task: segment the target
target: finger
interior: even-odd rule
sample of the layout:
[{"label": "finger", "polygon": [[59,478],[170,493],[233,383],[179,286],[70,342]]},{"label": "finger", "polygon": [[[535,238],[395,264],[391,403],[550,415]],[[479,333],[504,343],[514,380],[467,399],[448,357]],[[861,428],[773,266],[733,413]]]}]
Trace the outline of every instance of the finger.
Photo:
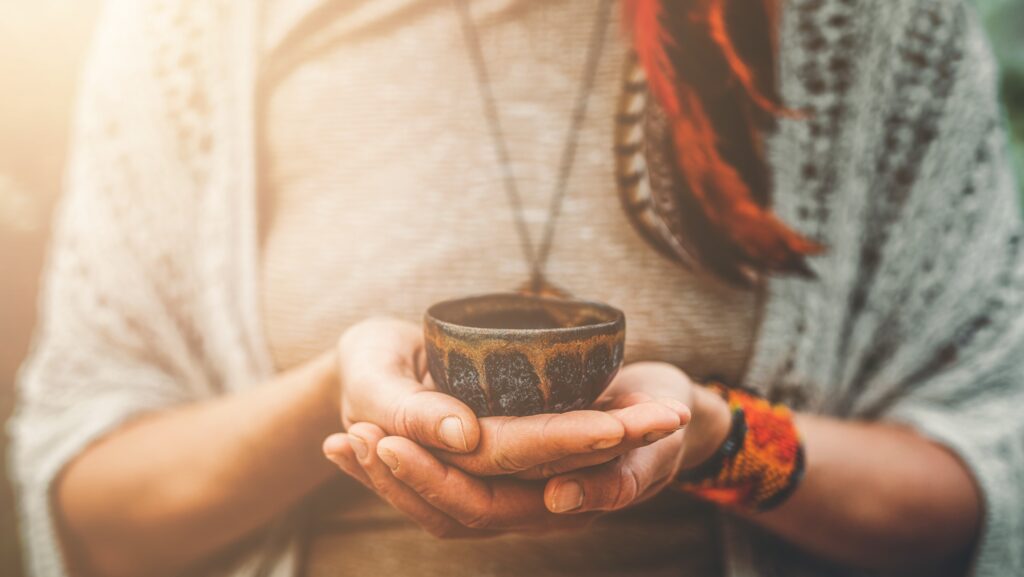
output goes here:
[{"label": "finger", "polygon": [[479,445],[480,431],[476,416],[469,407],[454,397],[427,389],[417,381],[397,375],[378,375],[374,376],[364,375],[361,380],[355,381],[351,388],[358,389],[357,398],[351,402],[359,408],[352,411],[359,421],[375,423],[389,434],[407,437],[422,445],[457,453],[472,451]]},{"label": "finger", "polygon": [[550,479],[545,488],[545,504],[550,511],[557,513],[577,513],[618,510],[646,499],[660,491],[672,478],[682,457],[683,433],[679,432],[655,444],[637,449],[612,462],[590,469],[575,472]]},{"label": "finger", "polygon": [[597,410],[608,411],[615,409],[620,409],[635,405],[655,400],[649,394],[641,392],[627,392],[620,394],[609,394],[606,392],[593,404],[593,408]]},{"label": "finger", "polygon": [[688,422],[692,414],[684,400],[689,400],[692,385],[684,373],[675,367],[664,363],[641,362],[632,364],[624,368],[595,404],[603,410],[621,409],[652,401],[660,403],[677,412],[684,424]]},{"label": "finger", "polygon": [[512,474],[568,456],[594,452],[620,445],[625,437],[626,431],[621,421],[613,415],[598,411],[575,411],[561,414],[545,414],[522,417],[493,417],[480,419],[481,437],[476,450],[466,454],[439,453],[442,460],[476,476],[488,476]]},{"label": "finger", "polygon": [[471,452],[479,446],[481,432],[477,418],[469,407],[454,397],[435,391],[421,390],[401,398],[395,406],[388,422],[393,423],[391,434],[409,438],[420,444],[458,453]]},{"label": "finger", "polygon": [[648,444],[667,437],[689,423],[690,415],[689,409],[680,402],[669,399],[658,399],[641,403],[610,411],[623,425],[625,433],[625,442],[640,444]]},{"label": "finger", "polygon": [[378,425],[389,434],[409,437],[424,445],[455,452],[466,452],[475,449],[479,439],[479,430],[473,410],[455,398],[427,388],[423,381],[423,334],[415,325],[390,319],[373,319],[358,324],[345,332],[338,345],[338,359],[343,401],[342,412],[346,427],[355,422],[369,422]]},{"label": "finger", "polygon": [[603,394],[602,399],[616,397],[633,393],[640,393],[648,395],[652,398],[676,398],[680,391],[692,385],[690,379],[680,370],[676,367],[667,363],[647,362],[639,362],[624,366]]},{"label": "finger", "polygon": [[350,443],[357,457],[357,461],[371,483],[374,490],[389,503],[433,535],[440,537],[471,537],[471,533],[450,517],[434,508],[392,475],[389,467],[378,455],[377,444],[384,436],[383,430],[374,425],[366,423],[356,423],[348,431]]},{"label": "finger", "polygon": [[[688,420],[689,410],[683,405],[683,412],[662,402],[651,401],[608,412],[623,424],[625,434],[622,443],[613,448],[565,457],[527,469],[516,476],[525,479],[536,479],[547,478],[570,471],[606,463],[636,448],[650,444],[667,437],[682,428]],[[680,418],[681,412],[687,415],[686,421]]]},{"label": "finger", "polygon": [[360,465],[347,435],[342,433],[329,436],[322,445],[322,450],[325,456],[345,473],[358,481],[368,488],[373,489],[373,484]]},{"label": "finger", "polygon": [[387,454],[389,459],[394,459],[396,466],[391,472],[429,504],[467,527],[479,530],[504,530],[528,528],[535,531],[578,526],[589,522],[589,518],[578,519],[570,523],[548,511],[543,503],[543,484],[506,479],[483,480],[473,477],[454,467],[446,465],[426,450],[405,438],[389,436],[378,443],[378,452]]},{"label": "finger", "polygon": [[687,425],[692,417],[692,412],[687,404],[676,398],[664,397],[655,398],[645,393],[629,393],[624,395],[611,397],[604,399],[600,405],[600,410],[615,414],[617,410],[627,409],[639,405],[644,405],[650,403],[656,403],[661,405],[676,413],[682,425]]}]

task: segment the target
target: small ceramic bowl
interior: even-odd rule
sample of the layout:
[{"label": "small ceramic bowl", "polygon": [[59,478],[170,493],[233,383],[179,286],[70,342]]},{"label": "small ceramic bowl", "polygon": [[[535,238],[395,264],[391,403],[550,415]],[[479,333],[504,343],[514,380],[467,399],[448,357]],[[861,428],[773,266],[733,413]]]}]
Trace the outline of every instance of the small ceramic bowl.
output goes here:
[{"label": "small ceramic bowl", "polygon": [[478,296],[442,302],[430,307],[425,316],[425,341],[429,371],[439,389],[462,400],[480,416],[518,416],[569,411],[588,407],[604,390],[621,367],[625,336],[625,316],[618,309],[599,303],[522,295],[509,293]]}]

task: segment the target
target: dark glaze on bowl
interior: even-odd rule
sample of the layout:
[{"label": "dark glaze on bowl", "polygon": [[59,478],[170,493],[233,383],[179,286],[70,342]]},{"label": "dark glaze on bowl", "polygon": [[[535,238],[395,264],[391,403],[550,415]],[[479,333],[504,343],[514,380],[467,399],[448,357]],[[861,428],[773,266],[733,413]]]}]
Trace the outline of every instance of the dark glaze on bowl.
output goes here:
[{"label": "dark glaze on bowl", "polygon": [[588,407],[604,390],[621,367],[625,334],[625,318],[621,311],[605,304],[511,294],[486,295],[442,302],[431,307],[425,316],[425,343],[429,370],[439,389],[462,400],[480,416],[518,416],[569,411]]}]

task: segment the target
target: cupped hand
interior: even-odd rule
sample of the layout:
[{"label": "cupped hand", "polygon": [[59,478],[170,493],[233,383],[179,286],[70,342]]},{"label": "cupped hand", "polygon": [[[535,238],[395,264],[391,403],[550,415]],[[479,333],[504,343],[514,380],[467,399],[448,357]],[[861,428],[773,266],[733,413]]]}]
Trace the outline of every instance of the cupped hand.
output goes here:
[{"label": "cupped hand", "polygon": [[520,472],[562,459],[604,451],[605,460],[652,435],[663,436],[677,430],[689,416],[685,405],[645,402],[611,411],[581,411],[559,415],[542,415],[520,418],[495,417],[478,420],[469,407],[455,398],[436,390],[427,370],[422,331],[418,326],[399,320],[379,318],[358,323],[345,332],[337,347],[342,425],[347,429],[359,421],[376,425],[387,435],[405,437],[424,447],[435,449],[442,458],[477,475],[490,475]]},{"label": "cupped hand", "polygon": [[[479,420],[481,433],[479,445],[474,451],[460,454],[447,451],[432,451],[439,460],[477,477],[515,475],[523,479],[544,479],[563,472],[607,462],[638,447],[650,444],[669,436],[684,427],[690,419],[689,408],[679,400],[668,397],[655,398],[639,392],[632,392],[627,394],[611,395],[594,410],[582,410],[559,414],[543,414],[525,417],[487,417]],[[627,372],[622,382],[629,381],[631,372]],[[625,387],[614,387],[622,392]]]},{"label": "cupped hand", "polygon": [[[481,440],[476,450],[458,456],[447,452],[431,452],[407,437],[386,435],[380,427],[363,423],[354,424],[347,435],[335,435],[325,440],[324,453],[343,470],[372,489],[433,534],[446,537],[486,536],[508,531],[540,531],[583,527],[599,512],[622,508],[650,497],[666,485],[677,472],[682,459],[684,437],[681,428],[689,419],[687,404],[692,398],[692,384],[680,371],[668,365],[645,363],[626,367],[598,405],[607,412],[591,411],[510,419],[481,419]],[[590,442],[599,435],[587,437],[588,426],[608,422],[597,414],[621,424],[619,442],[611,446]],[[566,471],[574,472],[547,480],[542,478]],[[503,472],[501,478],[484,476]]]},{"label": "cupped hand", "polygon": [[422,332],[416,325],[395,319],[375,318],[353,325],[340,337],[337,348],[341,422],[346,429],[356,422],[373,423],[388,434],[406,437],[425,446],[459,452],[471,451],[477,447],[480,437],[480,428],[472,410],[456,399],[435,390],[427,374]]},{"label": "cupped hand", "polygon": [[542,531],[586,526],[590,519],[585,516],[557,516],[546,511],[543,499],[544,481],[524,481],[509,477],[477,478],[441,461],[424,448],[404,437],[386,437],[380,428],[367,423],[358,423],[351,428],[348,435],[335,435],[325,440],[324,451],[341,469],[375,492],[434,536],[441,538],[487,537],[509,531]]}]

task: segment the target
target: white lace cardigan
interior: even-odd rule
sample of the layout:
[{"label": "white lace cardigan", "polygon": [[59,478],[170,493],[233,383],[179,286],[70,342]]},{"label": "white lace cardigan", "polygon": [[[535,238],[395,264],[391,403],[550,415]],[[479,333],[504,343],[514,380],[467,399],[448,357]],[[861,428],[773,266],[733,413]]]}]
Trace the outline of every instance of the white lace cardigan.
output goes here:
[{"label": "white lace cardigan", "polygon": [[[1024,286],[1018,206],[996,105],[994,64],[974,17],[962,0],[790,0],[784,3],[780,79],[787,105],[809,111],[808,120],[785,120],[769,143],[776,209],[785,219],[830,248],[812,263],[820,281],[770,280],[758,342],[745,382],[801,410],[851,418],[907,422],[957,453],[973,473],[984,495],[985,520],[972,571],[979,577],[1024,575]],[[257,305],[256,118],[259,72],[257,1],[112,0],[106,5],[83,83],[73,157],[50,260],[38,338],[20,379],[20,406],[12,423],[14,471],[29,569],[37,577],[65,576],[48,492],[56,475],[86,445],[134,415],[253,386],[271,373]],[[846,574],[738,521],[723,517],[729,575],[742,576]],[[259,545],[208,571],[217,575],[291,574],[293,523],[284,518]],[[376,10],[372,1],[358,0],[345,9]]]}]

